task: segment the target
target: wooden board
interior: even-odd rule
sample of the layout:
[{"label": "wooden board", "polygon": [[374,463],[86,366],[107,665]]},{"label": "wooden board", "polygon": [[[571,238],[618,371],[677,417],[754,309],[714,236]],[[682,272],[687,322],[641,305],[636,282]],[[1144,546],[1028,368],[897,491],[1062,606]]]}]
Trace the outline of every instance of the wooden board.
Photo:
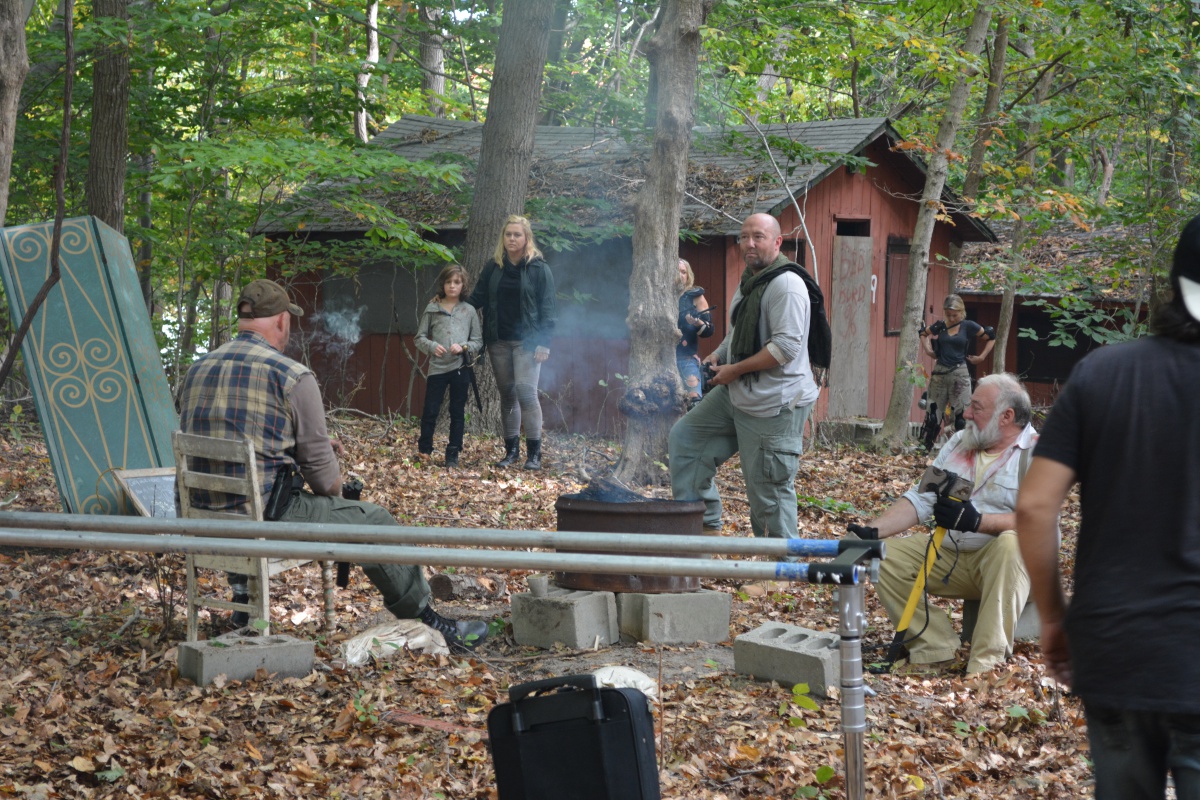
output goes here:
[{"label": "wooden board", "polygon": [[872,239],[867,237],[836,236],[833,241],[832,278],[830,310],[833,341],[832,358],[829,374],[829,415],[834,418],[865,416],[868,411],[869,350],[868,346],[871,315]]}]

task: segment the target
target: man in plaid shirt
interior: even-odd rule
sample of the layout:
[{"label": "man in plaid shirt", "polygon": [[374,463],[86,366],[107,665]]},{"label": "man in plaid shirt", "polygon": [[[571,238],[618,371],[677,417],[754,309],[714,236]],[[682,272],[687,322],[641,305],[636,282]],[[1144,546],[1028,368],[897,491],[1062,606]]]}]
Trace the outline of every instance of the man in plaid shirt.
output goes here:
[{"label": "man in plaid shirt", "polygon": [[[184,432],[226,439],[250,438],[254,443],[265,500],[270,496],[281,467],[289,467],[297,477],[285,495],[286,507],[275,516],[278,521],[370,525],[396,525],[388,510],[371,503],[343,499],[338,453],[342,446],[328,437],[320,391],[312,370],[283,354],[291,333],[291,317],[304,314],[279,283],[257,279],[246,287],[238,299],[238,337],[199,359],[187,372],[181,394],[181,427]],[[487,637],[487,624],[479,621],[456,621],[437,614],[429,604],[431,592],[419,566],[395,564],[362,564],[363,571],[381,593],[386,609],[400,619],[416,618],[440,632],[453,649],[473,649]],[[217,493],[194,493],[194,506],[223,510],[244,501]],[[246,602],[246,576],[230,576],[235,601]],[[204,472],[204,462],[196,459],[193,468]],[[235,623],[245,624],[249,620],[235,616]]]}]

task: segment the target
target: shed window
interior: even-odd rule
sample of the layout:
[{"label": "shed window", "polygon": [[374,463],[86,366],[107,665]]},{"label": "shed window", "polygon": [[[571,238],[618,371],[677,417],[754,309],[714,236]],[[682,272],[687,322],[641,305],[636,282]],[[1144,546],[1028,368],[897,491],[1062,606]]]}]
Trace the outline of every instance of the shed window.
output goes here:
[{"label": "shed window", "polygon": [[802,239],[799,240],[784,238],[780,249],[781,253],[792,260],[793,262],[805,267],[806,241]]},{"label": "shed window", "polygon": [[836,226],[836,236],[859,237],[870,237],[870,220],[855,221],[851,220],[838,220]]},{"label": "shed window", "polygon": [[889,236],[886,259],[886,294],[885,317],[885,335],[898,336],[904,323],[904,310],[906,290],[909,274],[909,241]]}]

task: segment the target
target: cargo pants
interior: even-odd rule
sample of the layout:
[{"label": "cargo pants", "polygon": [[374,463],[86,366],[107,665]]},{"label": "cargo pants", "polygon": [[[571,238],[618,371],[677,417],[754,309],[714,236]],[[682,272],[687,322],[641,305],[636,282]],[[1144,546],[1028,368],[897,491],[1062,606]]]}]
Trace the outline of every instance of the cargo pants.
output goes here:
[{"label": "cargo pants", "polygon": [[684,415],[673,427],[669,435],[669,459],[673,498],[680,501],[702,500],[706,506],[704,525],[708,528],[721,528],[723,513],[722,500],[713,482],[718,468],[735,453],[739,453],[750,509],[751,528],[755,536],[795,538],[798,532],[795,478],[802,452],[802,431],[813,406],[785,407],[774,417],[755,417],[733,407],[727,386],[716,386],[711,389],[700,404]]},{"label": "cargo pants", "polygon": [[[390,564],[359,564],[368,578],[381,594],[385,608],[398,619],[415,619],[430,601],[431,590],[419,565]],[[294,498],[279,522],[306,523],[320,523],[387,526],[397,524],[389,512],[380,506],[371,503],[299,492]]]}]

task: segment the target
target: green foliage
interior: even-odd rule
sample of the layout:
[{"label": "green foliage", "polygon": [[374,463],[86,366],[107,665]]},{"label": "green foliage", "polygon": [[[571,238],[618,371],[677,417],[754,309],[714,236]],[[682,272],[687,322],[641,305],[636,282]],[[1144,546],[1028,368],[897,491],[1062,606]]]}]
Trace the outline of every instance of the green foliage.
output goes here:
[{"label": "green foliage", "polygon": [[818,767],[814,774],[815,785],[806,785],[797,788],[793,794],[792,798],[815,798],[819,800],[824,800],[829,797],[823,787],[835,777],[836,771],[829,764]]},{"label": "green foliage", "polygon": [[[1125,341],[1143,336],[1147,330],[1146,324],[1135,319],[1133,310],[1126,307],[1113,308],[1101,306],[1079,295],[1069,294],[1052,301],[1040,298],[1027,302],[1027,306],[1038,307],[1047,312],[1052,321],[1053,329],[1047,341],[1052,345],[1074,349],[1081,337],[1101,345]],[[1024,338],[1039,339],[1038,333],[1032,329],[1021,329],[1018,335]]]},{"label": "green foliage", "polygon": [[779,715],[787,720],[790,727],[803,727],[807,725],[802,715],[793,713],[792,707],[807,711],[819,711],[819,706],[809,695],[809,685],[805,683],[799,683],[793,686],[791,696],[779,705]]},{"label": "green foliage", "polygon": [[366,690],[359,690],[353,700],[353,704],[357,717],[360,722],[374,724],[378,723],[378,715],[376,712],[375,704],[368,698]]}]

